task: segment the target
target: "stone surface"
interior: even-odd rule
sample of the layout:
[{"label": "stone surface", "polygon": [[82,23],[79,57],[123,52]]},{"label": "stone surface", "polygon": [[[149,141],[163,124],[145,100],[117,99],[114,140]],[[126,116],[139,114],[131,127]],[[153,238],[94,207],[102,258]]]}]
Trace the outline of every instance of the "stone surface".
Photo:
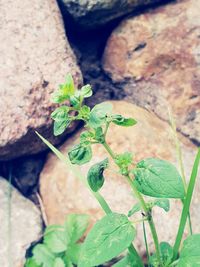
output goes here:
[{"label": "stone surface", "polygon": [[86,28],[92,29],[107,23],[117,18],[135,11],[142,7],[158,3],[163,1],[160,0],[105,0],[59,0],[62,4],[64,6],[64,10],[71,15],[74,20],[80,25]]},{"label": "stone surface", "polygon": [[[10,186],[7,181],[0,177],[0,219],[1,223],[0,232],[0,266],[7,267],[11,266],[22,267],[24,266],[25,256],[26,250],[30,245],[34,241],[38,240],[40,238],[42,230],[42,222],[39,210],[30,200],[24,198],[14,187]],[[8,196],[11,195],[11,197]]]},{"label": "stone surface", "polygon": [[0,159],[4,160],[27,154],[37,153],[46,147],[42,143],[36,136],[34,131],[37,130],[48,138],[54,143],[58,143],[59,138],[53,138],[52,135],[50,114],[53,107],[50,101],[50,95],[58,86],[58,84],[64,82],[66,73],[70,72],[73,76],[77,84],[81,82],[81,76],[80,71],[76,64],[76,60],[66,39],[63,25],[57,5],[55,0],[46,0],[42,1],[36,0],[31,1],[26,0],[22,1],[18,0],[17,1],[9,0],[0,3],[1,12],[0,19],[1,30],[0,45],[0,64],[2,67],[0,75],[0,103],[1,109],[0,113],[1,119],[0,130],[1,134],[0,139]]},{"label": "stone surface", "polygon": [[103,60],[104,69],[111,78],[113,82],[121,82],[129,101],[153,111],[164,120],[168,120],[168,116],[167,107],[171,108],[176,119],[178,128],[184,135],[189,137],[195,143],[200,144],[200,38],[200,1],[192,0],[178,0],[178,1],[148,12],[139,16],[124,20],[114,31],[108,41]]},{"label": "stone surface", "polygon": [[[156,116],[141,108],[129,103],[122,101],[113,101],[114,112],[129,117],[133,117],[137,119],[138,123],[135,127],[129,128],[112,125],[107,137],[107,141],[114,151],[118,153],[129,151],[135,153],[135,160],[138,161],[146,157],[158,157],[176,163],[176,150],[172,138],[172,134],[168,124],[160,120]],[[60,223],[64,221],[66,215],[70,213],[85,213],[91,215],[93,221],[100,218],[104,215],[98,204],[89,191],[73,174],[63,163],[50,153],[40,177],[40,190],[49,223]],[[110,167],[105,173],[105,184],[101,192],[113,210],[127,213],[128,211],[136,201],[132,196],[131,190],[125,180],[115,172],[116,168],[112,163]],[[161,240],[168,240],[173,242],[178,225],[178,218],[180,217],[181,203],[178,201],[171,201],[172,207],[171,213],[167,214],[156,208],[155,213],[155,218],[156,224],[160,226],[159,231],[159,236]],[[185,138],[181,137],[184,155],[184,164],[187,175],[189,176],[196,148]],[[93,145],[93,160],[88,164],[81,166],[81,171],[85,176],[88,170],[91,165],[104,159],[107,155],[101,145]],[[200,209],[198,195],[200,192],[200,183],[198,182],[197,192],[193,200],[192,217],[196,230],[200,231],[199,219]],[[61,148],[62,152],[66,154],[69,148],[74,144],[79,143],[78,139],[80,131],[75,136],[66,142]],[[144,251],[144,244],[141,226],[138,226],[137,244],[142,254]]]}]

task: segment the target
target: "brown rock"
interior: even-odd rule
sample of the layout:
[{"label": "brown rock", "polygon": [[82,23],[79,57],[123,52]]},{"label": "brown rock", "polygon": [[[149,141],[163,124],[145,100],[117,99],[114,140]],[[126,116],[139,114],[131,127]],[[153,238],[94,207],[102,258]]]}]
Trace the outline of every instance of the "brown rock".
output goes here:
[{"label": "brown rock", "polygon": [[42,134],[51,139],[53,143],[58,143],[59,138],[53,138],[52,135],[50,114],[53,107],[50,101],[50,93],[58,88],[58,84],[64,81],[66,73],[70,72],[75,79],[77,85],[81,80],[81,76],[80,71],[76,64],[76,60],[66,39],[63,25],[57,5],[54,0],[46,0],[42,1],[38,0],[28,1],[29,0],[19,1],[10,0],[1,2],[0,6],[1,10],[0,21],[1,26],[0,49],[0,64],[2,68],[0,76],[0,104],[1,110],[0,115],[1,119],[0,130],[0,159],[4,160],[27,154],[37,153],[45,148],[41,141],[37,138],[34,131],[39,130]]},{"label": "brown rock", "polygon": [[200,60],[199,52],[200,46],[200,1],[192,0],[179,0],[174,3],[149,11],[142,15],[128,19],[122,22],[112,34],[107,44],[105,51],[103,63],[104,69],[110,76],[114,82],[123,82],[124,88],[127,98],[138,105],[153,111],[164,120],[168,120],[168,115],[167,108],[171,107],[176,118],[179,130],[186,136],[196,143],[200,144]]},{"label": "brown rock", "polygon": [[[112,125],[108,133],[107,141],[114,151],[117,153],[128,151],[135,153],[135,160],[138,161],[146,157],[158,157],[176,163],[176,150],[172,138],[172,134],[168,124],[162,121],[147,111],[141,108],[123,101],[118,102],[113,102],[114,112],[125,116],[137,118],[138,123],[136,126],[129,128]],[[62,223],[68,213],[85,213],[91,215],[93,221],[102,217],[104,213],[101,210],[99,205],[90,192],[74,175],[69,168],[50,152],[45,166],[40,177],[40,190],[49,223]],[[127,213],[136,202],[128,185],[124,178],[117,174],[115,165],[111,164],[110,168],[106,171],[105,175],[106,179],[104,187],[100,191],[114,211]],[[156,224],[160,226],[159,231],[160,240],[168,240],[173,242],[178,225],[178,219],[180,216],[181,202],[172,200],[172,205],[171,212],[167,213],[158,208],[155,209],[155,218]],[[188,176],[190,172],[195,151],[195,147],[184,138],[181,137],[184,155],[184,165]],[[88,164],[81,166],[81,172],[86,176],[88,170],[91,165],[107,157],[107,154],[101,145],[93,145],[93,156],[92,161]],[[200,231],[199,224],[199,219],[200,210],[199,201],[196,194],[193,201],[192,216],[194,223],[195,229]],[[69,140],[61,147],[61,151],[66,154],[70,147],[79,142],[79,131],[73,138]],[[138,232],[136,243],[143,254],[144,251],[144,244],[141,226],[137,226]],[[200,184],[197,191],[198,195],[200,191]]]}]

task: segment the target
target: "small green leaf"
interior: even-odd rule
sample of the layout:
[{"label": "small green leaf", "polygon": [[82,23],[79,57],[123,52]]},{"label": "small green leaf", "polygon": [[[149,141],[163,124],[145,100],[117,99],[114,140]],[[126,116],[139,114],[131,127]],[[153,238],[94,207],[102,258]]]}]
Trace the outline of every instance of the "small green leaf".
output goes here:
[{"label": "small green leaf", "polygon": [[200,234],[196,234],[189,236],[183,243],[183,247],[180,253],[180,259],[178,263],[177,267],[200,267]]},{"label": "small green leaf", "polygon": [[81,133],[80,136],[80,143],[84,145],[89,145],[91,142],[95,137],[96,136],[92,133],[88,131],[85,131]]},{"label": "small green leaf", "polygon": [[133,157],[131,153],[127,152],[125,152],[125,153],[117,155],[115,159],[115,163],[119,166],[121,174],[124,175],[126,175],[128,172],[128,168],[130,164],[131,164],[133,160],[132,157]]},{"label": "small green leaf", "polygon": [[41,267],[41,265],[39,265],[35,262],[34,258],[28,258],[25,264],[25,267]]},{"label": "small green leaf", "polygon": [[95,138],[99,144],[100,142],[101,144],[105,142],[105,139],[102,127],[98,127],[97,129],[96,127],[95,134]]},{"label": "small green leaf", "polygon": [[73,264],[77,265],[79,260],[81,250],[82,246],[82,244],[78,243],[79,244],[74,244],[70,245],[67,251],[67,255],[70,259]]},{"label": "small green leaf", "polygon": [[51,117],[53,120],[59,120],[57,121],[64,120],[67,118],[68,118],[69,107],[67,106],[62,106],[57,108],[52,112]]},{"label": "small green leaf", "polygon": [[128,213],[128,217],[130,217],[135,214],[135,213],[140,211],[141,209],[141,207],[139,203],[136,203],[133,207]]},{"label": "small green leaf", "polygon": [[63,252],[67,250],[67,238],[64,231],[64,227],[62,227],[58,225],[51,225],[46,228],[44,235],[44,242],[51,251],[55,253],[59,253]]},{"label": "small green leaf", "polygon": [[35,246],[33,250],[33,258],[38,265],[42,265],[42,267],[48,267],[53,266],[54,260],[55,262],[55,257],[54,255],[45,244],[39,244]]},{"label": "small green leaf", "polygon": [[68,152],[69,158],[72,164],[74,164],[81,165],[86,163],[90,161],[92,157],[92,153],[91,146],[89,145],[79,144],[77,145],[76,145]]},{"label": "small green leaf", "polygon": [[[160,246],[160,249],[162,261],[165,267],[166,266],[170,266],[168,265],[172,262],[173,256],[173,249],[170,245],[169,243],[165,242],[161,242],[159,246]],[[154,253],[150,258],[150,262],[152,266],[158,267],[160,266],[160,262],[159,264],[156,254]]]},{"label": "small green leaf", "polygon": [[68,126],[69,126],[70,122],[69,120],[63,120],[57,121],[58,120],[54,121],[54,126],[53,131],[54,129],[54,135],[57,136],[62,134]]},{"label": "small green leaf", "polygon": [[116,125],[123,126],[127,127],[135,125],[137,122],[137,121],[132,118],[124,118],[123,116],[119,115],[113,115],[112,118],[112,122],[116,124]]},{"label": "small green leaf", "polygon": [[164,160],[153,158],[149,158],[139,162],[133,172],[135,176],[134,183],[137,188],[139,192],[149,196],[163,198],[178,198],[183,199],[185,194],[184,193],[184,188],[182,180],[176,168],[170,163]]},{"label": "small green leaf", "polygon": [[97,105],[91,110],[89,118],[89,122],[88,122],[90,126],[91,127],[95,129],[101,126],[106,122],[106,116],[111,113],[112,109],[112,105],[109,103],[102,103]]},{"label": "small green leaf", "polygon": [[54,135],[57,136],[63,133],[67,127],[68,127],[70,123],[70,119],[68,115],[69,109],[69,107],[67,106],[62,106],[58,108],[51,114],[51,117],[54,121]]},{"label": "small green leaf", "polygon": [[63,260],[61,260],[63,259],[59,257],[55,259],[53,267],[66,267],[66,266]]},{"label": "small green leaf", "polygon": [[88,84],[84,86],[83,86],[80,91],[81,95],[85,98],[87,98],[91,96],[92,96],[92,89],[90,85]]},{"label": "small green leaf", "polygon": [[66,77],[66,81],[65,83],[60,85],[58,90],[52,95],[52,101],[55,103],[61,103],[67,100],[74,94],[75,90],[73,79],[71,75],[69,73]]},{"label": "small green leaf", "polygon": [[65,223],[65,227],[67,234],[68,238],[68,242],[70,245],[73,244],[79,240],[82,236],[86,230],[88,226],[89,222],[89,216],[84,214],[71,214],[67,216],[67,219]]},{"label": "small green leaf", "polygon": [[88,183],[91,189],[95,192],[96,192],[103,186],[104,182],[104,178],[103,174],[104,170],[108,167],[108,158],[107,158],[102,161],[98,163],[93,165],[89,170],[87,177]]},{"label": "small green leaf", "polygon": [[85,106],[82,106],[79,112],[79,117],[83,119],[88,120],[90,112],[90,108],[88,106],[84,105]]},{"label": "small green leaf", "polygon": [[122,252],[129,247],[133,240],[135,236],[135,230],[131,223],[125,215],[114,213],[112,213],[107,215],[97,222],[87,236],[83,245],[81,252],[80,259],[78,265],[80,267],[96,266],[101,264],[112,259],[117,256]]},{"label": "small green leaf", "polygon": [[157,206],[163,209],[167,212],[170,210],[170,203],[168,199],[156,199],[154,202],[154,206]]}]

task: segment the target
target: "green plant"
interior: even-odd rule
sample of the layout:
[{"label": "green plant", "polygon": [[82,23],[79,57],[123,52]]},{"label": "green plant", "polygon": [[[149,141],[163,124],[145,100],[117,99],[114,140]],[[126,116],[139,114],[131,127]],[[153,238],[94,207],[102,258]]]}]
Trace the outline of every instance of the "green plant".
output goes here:
[{"label": "green plant", "polygon": [[[61,226],[53,226],[53,238],[47,239],[49,228],[45,231],[43,243],[36,246],[33,250],[33,257],[27,260],[26,267],[56,267],[71,266],[76,263],[80,267],[86,267],[97,266],[106,262],[118,256],[122,253],[126,252],[122,259],[114,265],[115,267],[136,266],[142,267],[144,264],[133,244],[136,234],[134,224],[130,218],[137,212],[141,212],[141,223],[143,223],[144,235],[148,258],[148,266],[159,267],[175,266],[182,267],[187,266],[196,267],[200,266],[200,234],[195,234],[190,236],[184,241],[183,246],[180,250],[183,233],[189,212],[190,204],[196,180],[200,158],[200,148],[198,151],[194,164],[189,184],[187,185],[184,177],[182,177],[174,166],[170,163],[164,160],[153,158],[148,158],[136,163],[133,156],[130,152],[126,151],[122,154],[118,154],[113,151],[106,141],[106,137],[109,126],[113,123],[119,126],[128,127],[134,126],[137,122],[132,118],[126,118],[117,114],[112,114],[112,105],[108,103],[102,103],[97,105],[91,109],[84,103],[84,99],[92,96],[92,90],[90,85],[83,86],[79,91],[75,87],[71,75],[68,75],[66,81],[53,96],[53,102],[65,105],[57,108],[52,114],[52,118],[54,121],[54,134],[58,135],[64,132],[67,127],[75,120],[83,120],[85,129],[80,136],[80,142],[69,150],[68,156],[64,155],[60,152],[39,134],[39,136],[57,156],[69,166],[79,179],[81,179],[91,191],[104,211],[106,215],[95,224],[85,239],[82,245],[79,244],[80,250],[76,247],[72,249],[73,253],[77,255],[76,261],[72,260],[72,256],[69,252],[69,236],[73,235],[73,227],[68,225],[63,232],[62,238],[66,238],[62,253],[59,249],[60,243],[59,234],[55,234]],[[111,210],[106,201],[99,192],[104,183],[104,170],[109,167],[110,160],[113,160],[119,172],[130,186],[138,202],[127,214],[119,214]],[[153,206],[157,206],[168,212],[170,207],[169,202],[169,198],[178,199],[183,202],[183,209],[179,228],[174,246],[164,242],[159,242],[152,214]],[[91,148],[93,144],[98,144],[103,146],[107,152],[109,157],[91,167],[85,180],[79,170],[75,165],[80,165],[88,163],[92,158],[92,150]],[[150,228],[155,247],[155,254],[149,255],[148,245],[145,228],[147,222]],[[44,251],[44,246],[47,246],[48,240],[48,250],[55,255],[50,262],[45,260],[50,258],[49,254]],[[145,196],[153,197],[151,201],[146,201]],[[75,242],[82,236],[78,235]],[[68,100],[68,106],[64,103]],[[82,219],[78,222],[82,225]]]}]

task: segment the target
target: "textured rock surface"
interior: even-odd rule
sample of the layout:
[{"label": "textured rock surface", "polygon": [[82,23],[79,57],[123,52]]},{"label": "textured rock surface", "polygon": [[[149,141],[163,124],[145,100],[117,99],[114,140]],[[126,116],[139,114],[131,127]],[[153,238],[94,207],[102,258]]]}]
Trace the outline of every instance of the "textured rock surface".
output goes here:
[{"label": "textured rock surface", "polygon": [[[26,250],[30,245],[34,241],[38,240],[40,237],[42,229],[42,222],[39,210],[36,207],[31,201],[24,198],[14,187],[10,187],[7,181],[0,177],[0,220],[1,224],[0,231],[0,266],[7,267],[11,266],[22,267],[24,263]],[[11,193],[11,198],[8,197]],[[10,217],[9,214],[9,209],[10,211]]]},{"label": "textured rock surface", "polygon": [[83,26],[87,28],[94,28],[103,24],[107,23],[112,20],[129,13],[137,10],[138,8],[146,6],[150,4],[154,4],[163,1],[159,0],[103,0],[58,0],[63,4],[65,9],[73,18],[76,22]]},{"label": "textured rock surface", "polygon": [[29,153],[35,153],[45,148],[33,131],[38,129],[42,134],[51,139],[53,143],[58,143],[58,139],[52,137],[50,113],[52,108],[50,101],[50,93],[56,89],[59,83],[63,83],[66,73],[70,72],[74,76],[77,85],[81,80],[81,75],[76,63],[75,58],[66,39],[62,22],[55,0],[46,0],[42,1],[36,0],[30,1],[18,1],[9,0],[0,3],[1,12],[0,19],[1,30],[0,45],[0,64],[2,67],[0,75],[0,104],[1,108],[0,115],[1,119],[0,130],[0,159],[7,159],[23,155]]},{"label": "textured rock surface", "polygon": [[[129,151],[134,152],[136,161],[143,159],[145,157],[159,157],[170,161],[176,163],[176,157],[175,146],[171,138],[171,130],[167,124],[145,110],[123,101],[118,102],[114,100],[114,112],[127,116],[135,117],[138,121],[138,124],[132,128],[120,127],[113,124],[108,134],[107,141],[115,152],[119,153]],[[100,218],[103,214],[98,204],[89,191],[72,173],[61,161],[57,159],[54,155],[50,154],[40,177],[40,190],[49,223],[58,223],[62,222],[67,214],[72,213],[82,213],[91,214],[93,220]],[[106,180],[105,184],[101,192],[108,202],[112,209],[118,212],[127,212],[137,200],[133,199],[132,194],[125,180],[115,172],[115,166],[111,164],[110,170],[107,170],[105,174]],[[178,226],[178,219],[180,215],[181,205],[178,201],[172,201],[172,210],[169,214],[163,213],[160,209],[156,209],[156,224],[160,226],[159,231],[159,236],[161,240],[168,240],[172,241]],[[195,147],[184,138],[181,138],[183,143],[184,158],[185,168],[188,176],[190,172],[195,151]],[[88,167],[108,156],[100,145],[93,145],[93,157],[92,162],[81,167],[82,173],[86,175]],[[192,209],[192,218],[194,219],[195,229],[200,231],[199,218],[200,211],[199,200],[197,197],[200,192],[200,183],[194,198],[194,205]],[[74,137],[66,142],[61,148],[62,152],[66,154],[68,150],[73,144],[78,143],[78,138],[80,131]],[[142,252],[144,251],[144,244],[143,240],[142,229],[138,226],[138,240],[137,244]],[[170,232],[165,230],[170,228]],[[166,226],[167,222],[169,226]]]},{"label": "textured rock surface", "polygon": [[115,82],[121,82],[129,100],[141,106],[154,111],[160,117],[166,120],[168,119],[167,107],[171,106],[180,131],[196,143],[200,144],[200,38],[200,1],[192,0],[180,0],[133,18],[123,21],[113,33],[108,41],[104,56],[104,69]]}]

